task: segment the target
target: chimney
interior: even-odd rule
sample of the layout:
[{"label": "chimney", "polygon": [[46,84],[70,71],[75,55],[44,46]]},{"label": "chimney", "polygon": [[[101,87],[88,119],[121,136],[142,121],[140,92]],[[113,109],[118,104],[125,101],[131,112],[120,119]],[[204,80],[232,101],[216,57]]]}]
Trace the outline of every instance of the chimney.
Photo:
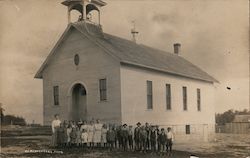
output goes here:
[{"label": "chimney", "polygon": [[174,46],[174,54],[179,55],[181,51],[181,44],[180,43],[176,43],[172,46]]}]

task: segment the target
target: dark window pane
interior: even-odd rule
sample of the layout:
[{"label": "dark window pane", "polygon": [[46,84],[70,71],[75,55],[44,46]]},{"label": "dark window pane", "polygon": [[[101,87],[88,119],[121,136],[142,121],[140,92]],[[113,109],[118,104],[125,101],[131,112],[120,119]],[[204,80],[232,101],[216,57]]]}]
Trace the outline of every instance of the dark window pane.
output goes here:
[{"label": "dark window pane", "polygon": [[167,110],[170,110],[171,108],[171,85],[170,84],[166,84],[166,106]]},{"label": "dark window pane", "polygon": [[152,81],[147,81],[147,109],[153,109],[153,98],[152,85]]},{"label": "dark window pane", "polygon": [[100,97],[101,102],[102,101],[107,100],[107,90],[106,79],[100,79],[99,81],[99,85]]},{"label": "dark window pane", "polygon": [[191,133],[190,130],[190,125],[186,125],[186,134],[190,134]]},{"label": "dark window pane", "polygon": [[183,87],[183,110],[187,110],[187,87]]},{"label": "dark window pane", "polygon": [[59,105],[59,86],[54,86],[53,89],[54,105]]},{"label": "dark window pane", "polygon": [[200,89],[197,89],[197,110],[200,111],[201,111],[201,94]]}]

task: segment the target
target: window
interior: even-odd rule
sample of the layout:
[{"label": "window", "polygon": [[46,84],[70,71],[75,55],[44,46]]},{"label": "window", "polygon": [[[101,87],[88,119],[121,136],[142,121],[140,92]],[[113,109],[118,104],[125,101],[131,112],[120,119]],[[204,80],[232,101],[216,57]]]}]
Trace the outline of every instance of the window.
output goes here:
[{"label": "window", "polygon": [[152,85],[152,81],[147,81],[147,109],[153,109],[153,98]]},{"label": "window", "polygon": [[183,87],[183,110],[186,111],[187,109],[187,87]]},{"label": "window", "polygon": [[107,90],[106,79],[100,79],[99,81],[99,85],[100,97],[100,101],[104,101],[107,100]]},{"label": "window", "polygon": [[186,125],[186,129],[184,130],[186,130],[186,134],[190,134],[191,133],[190,130],[190,125]]},{"label": "window", "polygon": [[171,85],[170,84],[166,84],[166,108],[167,110],[171,110]]},{"label": "window", "polygon": [[77,53],[74,57],[74,63],[76,66],[79,65],[80,58],[78,54]]},{"label": "window", "polygon": [[197,110],[200,111],[201,111],[201,94],[200,89],[197,89]]},{"label": "window", "polygon": [[54,86],[53,89],[54,103],[54,105],[59,105],[59,86]]}]

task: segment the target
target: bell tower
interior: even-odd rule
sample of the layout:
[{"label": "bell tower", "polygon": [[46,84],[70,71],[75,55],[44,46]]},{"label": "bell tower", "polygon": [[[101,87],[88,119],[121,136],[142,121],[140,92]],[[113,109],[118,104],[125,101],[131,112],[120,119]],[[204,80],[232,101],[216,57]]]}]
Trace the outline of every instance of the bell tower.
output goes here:
[{"label": "bell tower", "polygon": [[101,0],[66,0],[62,2],[62,4],[68,7],[68,23],[71,23],[71,11],[74,10],[78,10],[76,11],[80,12],[80,16],[78,20],[79,21],[86,21],[91,22],[91,16],[90,12],[94,10],[96,10],[98,13],[98,25],[100,25],[100,9],[101,7],[106,5],[106,3]]}]

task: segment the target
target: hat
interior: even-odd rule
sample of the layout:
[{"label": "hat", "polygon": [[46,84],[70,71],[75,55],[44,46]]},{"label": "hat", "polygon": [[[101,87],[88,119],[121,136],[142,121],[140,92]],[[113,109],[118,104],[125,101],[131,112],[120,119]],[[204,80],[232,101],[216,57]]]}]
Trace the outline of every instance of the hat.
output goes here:
[{"label": "hat", "polygon": [[135,125],[141,125],[141,123],[139,122]]}]

